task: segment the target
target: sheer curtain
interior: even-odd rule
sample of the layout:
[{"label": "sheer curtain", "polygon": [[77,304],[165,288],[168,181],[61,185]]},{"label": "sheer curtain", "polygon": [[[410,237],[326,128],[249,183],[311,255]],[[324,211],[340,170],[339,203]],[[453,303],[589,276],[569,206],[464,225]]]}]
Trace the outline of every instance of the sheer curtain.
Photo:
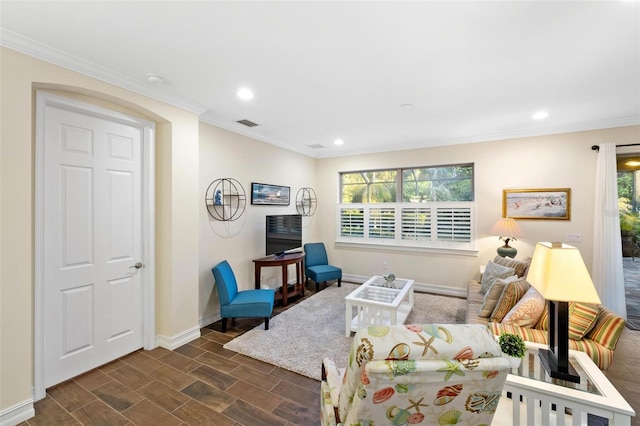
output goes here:
[{"label": "sheer curtain", "polygon": [[597,163],[594,223],[594,240],[593,255],[592,278],[603,304],[621,317],[626,319],[626,307],[624,277],[622,259],[622,250],[619,217],[617,179],[616,152],[615,144],[600,144]]}]

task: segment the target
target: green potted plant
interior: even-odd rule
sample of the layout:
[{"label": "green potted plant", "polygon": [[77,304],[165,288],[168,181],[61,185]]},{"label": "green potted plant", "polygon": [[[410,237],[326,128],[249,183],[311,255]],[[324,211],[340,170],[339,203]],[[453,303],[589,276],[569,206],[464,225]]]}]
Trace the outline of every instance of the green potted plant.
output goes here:
[{"label": "green potted plant", "polygon": [[518,368],[522,359],[526,353],[526,347],[523,339],[517,335],[509,333],[504,333],[499,336],[498,342],[503,353],[509,360],[512,368]]}]

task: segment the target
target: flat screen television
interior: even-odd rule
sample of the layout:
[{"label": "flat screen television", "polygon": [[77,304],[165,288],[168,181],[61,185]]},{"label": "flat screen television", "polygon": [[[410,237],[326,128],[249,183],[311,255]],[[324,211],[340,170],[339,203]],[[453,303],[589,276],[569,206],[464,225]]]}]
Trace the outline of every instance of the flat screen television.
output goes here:
[{"label": "flat screen television", "polygon": [[302,247],[302,215],[298,214],[292,214],[288,215],[266,215],[266,255],[272,255],[281,256],[287,252],[294,251]]}]

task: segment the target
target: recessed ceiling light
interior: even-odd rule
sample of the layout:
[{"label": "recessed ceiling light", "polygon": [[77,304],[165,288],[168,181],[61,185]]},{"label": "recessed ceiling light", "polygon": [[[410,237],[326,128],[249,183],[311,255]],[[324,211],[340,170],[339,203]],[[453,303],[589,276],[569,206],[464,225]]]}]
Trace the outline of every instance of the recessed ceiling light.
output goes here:
[{"label": "recessed ceiling light", "polygon": [[250,89],[246,88],[242,88],[238,90],[237,95],[240,99],[246,100],[250,100],[254,97],[253,93]]},{"label": "recessed ceiling light", "polygon": [[337,139],[335,140],[334,141],[334,145],[340,146],[338,145],[343,145],[344,141],[341,139]]},{"label": "recessed ceiling light", "polygon": [[548,113],[545,111],[537,111],[532,117],[532,119],[539,120],[544,119],[548,117]]},{"label": "recessed ceiling light", "polygon": [[147,76],[148,82],[154,85],[158,85],[162,83],[163,82],[163,78],[157,74],[149,73]]}]

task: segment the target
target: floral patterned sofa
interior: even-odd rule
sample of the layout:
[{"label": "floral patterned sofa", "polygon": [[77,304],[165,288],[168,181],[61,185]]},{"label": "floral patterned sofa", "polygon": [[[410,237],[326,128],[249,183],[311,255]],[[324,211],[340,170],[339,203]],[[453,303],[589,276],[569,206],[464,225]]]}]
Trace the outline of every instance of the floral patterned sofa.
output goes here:
[{"label": "floral patterned sofa", "polygon": [[321,425],[409,425],[457,424],[490,425],[495,413],[509,369],[509,363],[502,354],[494,338],[486,326],[462,324],[431,324],[425,325],[373,326],[358,330],[354,337],[346,369],[338,369],[334,361],[327,359],[323,360],[321,391]]}]

